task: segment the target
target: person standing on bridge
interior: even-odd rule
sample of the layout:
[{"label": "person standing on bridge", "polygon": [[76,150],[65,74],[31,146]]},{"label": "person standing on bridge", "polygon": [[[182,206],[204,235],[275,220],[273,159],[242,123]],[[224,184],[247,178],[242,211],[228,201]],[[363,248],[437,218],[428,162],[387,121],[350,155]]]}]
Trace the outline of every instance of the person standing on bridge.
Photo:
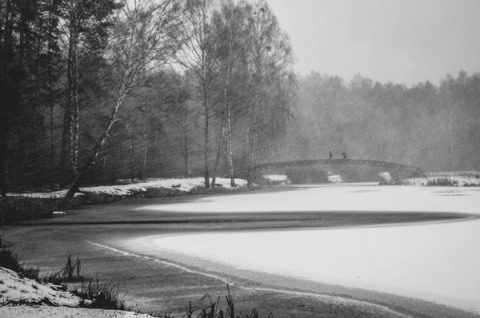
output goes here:
[{"label": "person standing on bridge", "polygon": [[333,154],[332,151],[329,151],[329,159],[331,160],[333,158]]},{"label": "person standing on bridge", "polygon": [[343,150],[342,155],[343,159],[346,160],[347,158],[347,153],[344,151]]}]

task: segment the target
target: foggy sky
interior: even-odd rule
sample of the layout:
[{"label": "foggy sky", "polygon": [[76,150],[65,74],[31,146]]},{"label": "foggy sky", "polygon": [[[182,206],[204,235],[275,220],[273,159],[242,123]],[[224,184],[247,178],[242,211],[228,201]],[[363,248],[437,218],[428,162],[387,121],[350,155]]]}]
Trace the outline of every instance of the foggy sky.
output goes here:
[{"label": "foggy sky", "polygon": [[268,0],[282,27],[290,36],[296,57],[295,70],[305,75],[313,70],[331,75],[337,75],[348,81],[356,74],[382,82],[402,83],[410,86],[419,82],[429,81],[437,85],[448,72],[456,78],[459,71],[463,70],[470,74],[480,71],[480,1],[475,0],[296,0]]}]

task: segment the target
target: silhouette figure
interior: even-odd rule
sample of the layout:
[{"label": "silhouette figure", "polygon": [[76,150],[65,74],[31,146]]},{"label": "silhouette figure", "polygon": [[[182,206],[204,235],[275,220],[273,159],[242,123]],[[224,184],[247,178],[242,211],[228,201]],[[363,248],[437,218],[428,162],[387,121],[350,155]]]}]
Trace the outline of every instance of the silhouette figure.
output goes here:
[{"label": "silhouette figure", "polygon": [[344,150],[342,153],[342,155],[343,159],[347,159],[347,154]]},{"label": "silhouette figure", "polygon": [[333,155],[331,151],[329,151],[329,159],[332,159],[333,157]]}]

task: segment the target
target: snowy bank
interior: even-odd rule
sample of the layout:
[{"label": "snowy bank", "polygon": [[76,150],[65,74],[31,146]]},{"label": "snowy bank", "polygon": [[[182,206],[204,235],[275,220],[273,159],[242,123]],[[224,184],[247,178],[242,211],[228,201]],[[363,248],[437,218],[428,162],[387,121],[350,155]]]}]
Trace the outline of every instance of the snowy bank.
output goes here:
[{"label": "snowy bank", "polygon": [[115,310],[93,309],[63,307],[41,306],[32,307],[26,306],[15,306],[17,307],[8,306],[6,307],[0,307],[0,316],[3,318],[65,318],[73,317],[78,318],[151,318],[152,316],[145,314],[141,314],[133,312]]},{"label": "snowy bank", "polygon": [[12,318],[17,317],[28,318],[32,317],[59,318],[69,317],[86,318],[114,317],[123,318],[150,318],[150,315],[136,313],[127,311],[78,308],[80,302],[80,298],[68,292],[61,290],[60,286],[50,284],[46,285],[27,278],[23,278],[13,271],[0,266],[0,317],[5,318]]},{"label": "snowy bank", "polygon": [[69,293],[61,290],[60,286],[50,284],[48,285],[41,284],[31,279],[21,277],[12,270],[0,267],[0,304],[4,305],[9,304],[28,304],[32,305],[47,304],[55,306],[76,306],[80,303],[80,298]]},{"label": "snowy bank", "polygon": [[[82,193],[77,193],[76,196],[86,193],[109,195],[116,196],[127,196],[141,192],[145,192],[150,189],[161,189],[178,191],[186,193],[196,189],[203,188],[205,187],[203,178],[171,179],[151,178],[140,182],[125,184],[103,186],[85,187],[81,187]],[[59,190],[61,191],[47,192],[12,193],[6,194],[9,196],[19,196],[33,198],[44,198],[49,199],[65,197],[67,190]],[[232,190],[246,187],[247,183],[246,180],[240,179],[235,179],[236,187],[231,187],[229,178],[217,178],[215,184],[223,189],[227,189]]]},{"label": "snowy bank", "polygon": [[476,186],[480,186],[480,179],[479,174],[466,174],[456,173],[458,174],[450,173],[435,173],[425,177],[411,178],[403,180],[402,183],[404,185],[427,186],[456,186],[461,187]]}]

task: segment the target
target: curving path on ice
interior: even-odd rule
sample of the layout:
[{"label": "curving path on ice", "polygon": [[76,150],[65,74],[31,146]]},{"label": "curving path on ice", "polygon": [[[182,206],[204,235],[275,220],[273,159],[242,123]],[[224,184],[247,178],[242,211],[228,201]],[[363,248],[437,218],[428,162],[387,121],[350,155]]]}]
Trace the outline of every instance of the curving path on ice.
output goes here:
[{"label": "curving path on ice", "polygon": [[150,245],[160,255],[165,252],[191,256],[244,269],[297,277],[309,280],[379,291],[428,300],[480,313],[480,220],[475,216],[480,215],[480,188],[442,188],[358,186],[344,185],[343,186],[298,188],[290,191],[204,198],[202,202],[158,205],[146,208],[152,210],[179,212],[211,212],[326,211],[406,211],[453,212],[473,214],[472,218],[458,221],[370,227],[217,233],[205,234],[186,234],[171,236],[155,236],[147,238]]}]

